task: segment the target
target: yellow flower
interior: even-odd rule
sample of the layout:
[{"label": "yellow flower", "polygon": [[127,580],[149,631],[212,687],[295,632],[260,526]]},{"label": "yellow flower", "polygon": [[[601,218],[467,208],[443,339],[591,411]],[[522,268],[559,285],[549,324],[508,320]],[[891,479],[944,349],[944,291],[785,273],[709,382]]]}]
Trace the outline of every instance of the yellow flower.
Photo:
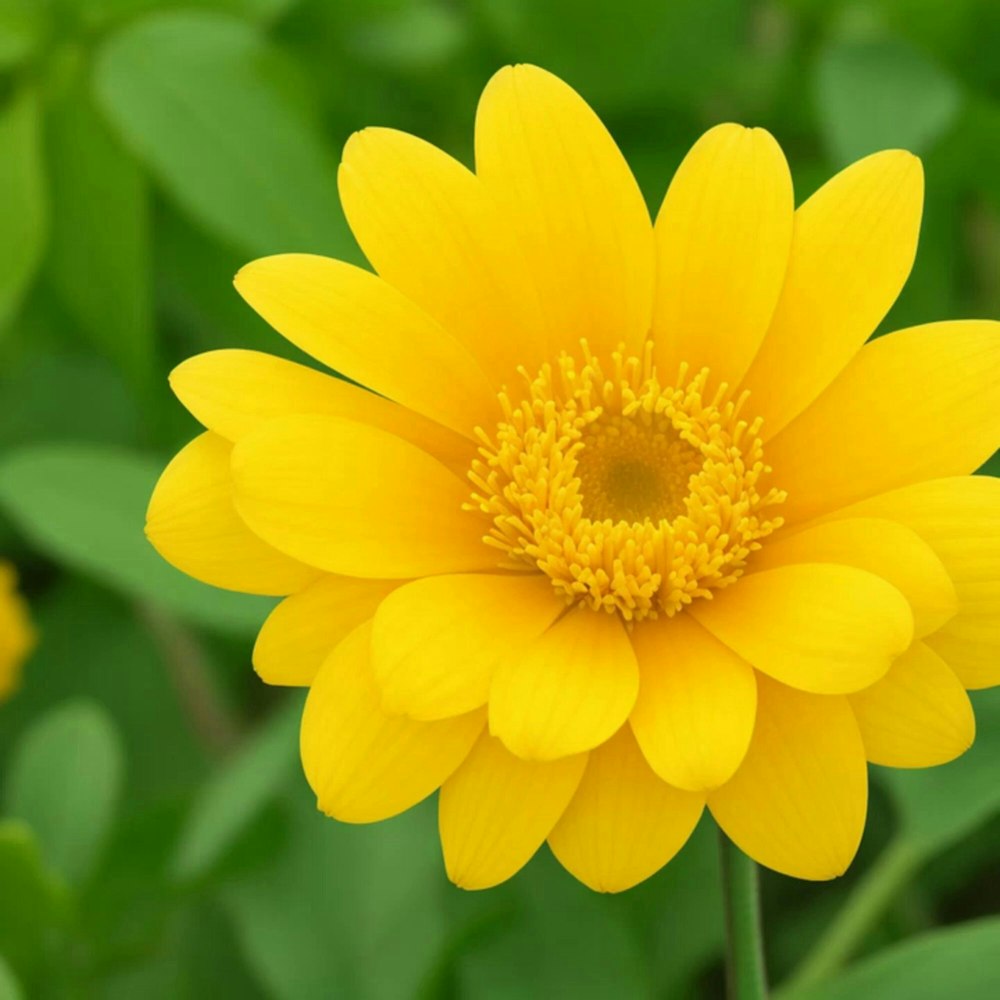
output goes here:
[{"label": "yellow flower", "polygon": [[16,689],[19,683],[22,664],[36,642],[34,632],[29,622],[26,605],[15,589],[16,577],[12,566],[0,560],[0,702],[10,696]]},{"label": "yellow flower", "polygon": [[440,832],[448,875],[464,888],[490,887],[514,874],[546,840],[570,873],[597,890],[620,891],[653,874],[683,845],[707,805],[727,834],[760,864],[807,880],[843,873],[863,834],[869,761],[902,768],[935,765],[960,755],[974,740],[974,719],[966,690],[1000,682],[1000,481],[970,476],[1000,442],[1000,323],[936,322],[865,343],[900,291],[916,253],[923,188],[921,163],[903,150],[877,153],[844,170],[797,208],[783,152],[767,131],[722,124],[701,137],[678,169],[654,224],[624,159],[597,117],[571,89],[539,68],[505,68],[488,84],[477,111],[475,174],[422,140],[388,129],[366,129],[347,142],[338,182],[353,232],[378,275],[322,256],[282,255],[253,262],[236,277],[237,290],[274,327],[314,358],[372,391],[261,353],[219,350],[182,363],[170,380],[179,398],[206,428],[167,468],[149,507],[148,537],[172,564],[215,586],[286,597],[262,627],[253,659],[266,682],[310,687],[300,740],[305,771],[322,810],[346,822],[371,822],[403,811],[439,788]]}]

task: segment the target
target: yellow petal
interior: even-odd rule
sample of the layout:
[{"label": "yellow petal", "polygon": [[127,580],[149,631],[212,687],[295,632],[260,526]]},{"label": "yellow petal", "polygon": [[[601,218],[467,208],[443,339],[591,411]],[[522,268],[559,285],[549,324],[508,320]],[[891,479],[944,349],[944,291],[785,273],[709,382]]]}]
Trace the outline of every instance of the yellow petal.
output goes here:
[{"label": "yellow petal", "polygon": [[484,733],[461,767],[443,785],[439,799],[439,828],[448,878],[463,889],[482,889],[491,887],[513,876],[537,851],[575,793],[586,764],[586,754],[579,754],[551,762],[528,762],[513,755],[495,738]]},{"label": "yellow petal", "polygon": [[584,100],[557,77],[532,65],[508,66],[496,73],[483,92],[476,116],[476,165],[479,178],[500,206],[505,220],[517,236],[540,298],[551,354],[575,345],[583,337],[596,352],[610,352],[623,342],[633,353],[639,347],[649,327],[654,285],[654,247],[648,210],[632,173],[610,134]]},{"label": "yellow petal", "polygon": [[514,378],[519,364],[535,370],[544,357],[544,331],[529,267],[499,207],[476,176],[441,150],[411,135],[385,128],[368,128],[353,135],[345,147],[338,177],[342,205],[355,237],[376,271],[452,334],[479,361],[495,390]]},{"label": "yellow petal", "polygon": [[708,365],[717,384],[725,380],[732,386],[743,376],[762,342],[780,294],[792,239],[794,204],[791,176],[785,158],[775,139],[764,130],[723,123],[704,134],[685,157],[671,183],[656,220],[657,285],[653,324],[655,359],[662,378],[672,379],[683,361],[696,370]]},{"label": "yellow petal", "polygon": [[826,880],[842,874],[853,859],[863,832],[867,803],[867,774],[863,743],[847,697],[809,695],[759,676],[757,725],[745,760],[729,783],[708,795],[709,808],[718,823],[739,848],[763,866],[801,879]]},{"label": "yellow petal", "polygon": [[272,419],[295,414],[319,414],[345,418],[374,426],[403,438],[465,473],[476,450],[471,441],[385,398],[342,380],[262,352],[228,349],[203,353],[185,361],[171,372],[170,385],[184,406],[208,429],[234,442]]},{"label": "yellow petal", "polygon": [[286,254],[260,259],[244,267],[235,278],[236,289],[261,316],[290,341],[331,368],[393,400],[468,436],[484,421],[490,426],[498,409],[494,391],[471,353],[440,325],[378,276],[347,263],[316,255]]},{"label": "yellow petal", "polygon": [[529,760],[549,760],[590,749],[610,737],[624,723],[636,699],[639,676],[635,656],[620,619],[582,607],[567,614],[533,644],[503,660],[496,671],[490,691],[489,712],[490,733],[500,738],[511,752]]},{"label": "yellow petal", "polygon": [[467,712],[486,703],[494,671],[500,659],[536,640],[566,606],[557,598],[548,578],[540,574],[508,574],[500,575],[456,575],[429,577],[402,586],[382,603],[374,619],[372,646],[373,665],[386,710],[420,719],[437,719]]},{"label": "yellow petal", "polygon": [[185,573],[201,581],[221,588],[256,594],[279,596],[299,591],[320,576],[316,570],[275,549],[255,535],[238,515],[233,503],[233,490],[230,466],[232,446],[216,434],[206,433],[194,439],[177,454],[161,475],[150,501],[146,519],[146,535],[163,558]]},{"label": "yellow petal", "polygon": [[304,772],[323,812],[345,822],[364,823],[384,819],[406,810],[436,790],[464,760],[485,724],[482,710],[439,722],[425,723],[386,714],[380,707],[380,695],[369,664],[370,624],[364,624],[349,635],[326,659],[310,690],[302,719],[301,750]]},{"label": "yellow petal", "polygon": [[628,726],[624,727],[610,740],[590,753],[583,778],[570,804],[548,837],[550,848],[563,866],[588,887],[599,892],[621,892],[650,877],[671,859],[687,841],[703,811],[704,795],[675,789],[653,774]]},{"label": "yellow petal", "polygon": [[774,471],[773,482],[789,493],[780,513],[789,521],[812,517],[884,491],[926,479],[971,473],[991,455],[1000,441],[1000,323],[988,321],[959,321],[930,324],[882,337],[865,346],[832,385],[808,409],[768,444],[766,456]]},{"label": "yellow petal", "polygon": [[941,657],[923,643],[917,642],[895,662],[887,675],[873,686],[848,696],[859,726],[868,759],[876,764],[904,768],[927,767],[945,763],[957,757],[970,747],[975,737],[975,720],[971,703],[961,683]]},{"label": "yellow petal", "polygon": [[908,526],[924,539],[938,555],[954,583],[959,603],[959,613],[926,641],[945,660],[967,688],[978,689],[1000,684],[1000,480],[989,476],[969,476],[922,482],[867,499],[830,517],[872,516],[890,518]]},{"label": "yellow petal", "polygon": [[915,618],[915,633],[919,638],[935,631],[957,613],[958,601],[953,583],[940,559],[929,545],[913,530],[895,521],[876,518],[848,518],[808,527],[791,534],[783,534],[767,541],[762,550],[752,558],[751,568],[756,571],[794,563],[835,563],[853,566],[881,577],[897,588],[910,603]]},{"label": "yellow petal", "polygon": [[498,554],[482,542],[484,524],[477,516],[461,510],[470,493],[462,481],[432,457],[399,438],[378,429],[346,420],[315,416],[292,416],[270,422],[237,443],[232,456],[236,507],[253,530],[280,550],[329,572],[372,578],[402,578],[427,574],[494,568]]},{"label": "yellow petal", "polygon": [[923,171],[919,160],[903,150],[890,150],[871,155],[842,170],[796,210],[788,269],[770,327],[742,385],[751,392],[750,409],[763,420],[764,440],[774,436],[831,383],[885,316],[908,278],[916,253],[923,202]]},{"label": "yellow petal", "polygon": [[913,615],[902,594],[883,579],[863,570],[831,564],[794,564],[747,575],[709,600],[695,601],[689,612],[714,635],[759,670],[792,687],[823,694],[837,694],[862,689],[885,675],[894,658],[904,651],[912,641]]},{"label": "yellow petal", "polygon": [[0,561],[0,699],[5,699],[19,687],[22,663],[34,646],[37,638],[29,617],[26,603],[16,589],[17,578],[14,569],[7,563]]},{"label": "yellow petal", "polygon": [[752,734],[756,709],[756,683],[753,668],[685,613],[674,618],[639,624],[631,637],[640,668],[640,691],[629,721],[647,761],[660,778],[676,787],[696,791],[717,787],[730,778],[744,757]]},{"label": "yellow petal", "polygon": [[329,575],[325,575],[303,590],[286,598],[269,615],[259,632],[253,652],[253,664],[260,677],[270,685],[307,686],[311,684],[323,662],[336,646],[358,626],[371,620],[383,598],[399,585],[394,581],[375,580]]}]

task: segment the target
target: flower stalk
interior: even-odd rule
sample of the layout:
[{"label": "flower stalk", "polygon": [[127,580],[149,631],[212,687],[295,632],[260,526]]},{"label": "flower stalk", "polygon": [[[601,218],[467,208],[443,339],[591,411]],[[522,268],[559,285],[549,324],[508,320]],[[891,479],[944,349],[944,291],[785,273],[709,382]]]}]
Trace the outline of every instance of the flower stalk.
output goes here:
[{"label": "flower stalk", "polygon": [[727,994],[730,1000],[764,1000],[768,995],[765,965],[758,874],[756,864],[720,831],[721,875],[727,934],[726,969],[727,977]]}]

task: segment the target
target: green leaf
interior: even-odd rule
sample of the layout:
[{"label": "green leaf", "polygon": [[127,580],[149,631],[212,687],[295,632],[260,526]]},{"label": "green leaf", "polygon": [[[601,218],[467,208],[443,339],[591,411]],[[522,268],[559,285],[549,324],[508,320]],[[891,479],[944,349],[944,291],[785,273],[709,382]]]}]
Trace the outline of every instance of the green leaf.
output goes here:
[{"label": "green leaf", "polygon": [[181,206],[206,229],[246,253],[265,254],[286,251],[316,251],[344,257],[353,247],[339,204],[336,185],[336,162],[316,122],[297,99],[287,63],[251,26],[233,18],[210,13],[172,12],[141,19],[111,38],[100,53],[96,73],[97,96],[104,110],[129,144]]},{"label": "green leaf", "polygon": [[944,997],[960,997],[964,1000],[992,1000],[1000,994],[1000,918],[972,922],[925,934],[886,950],[850,968],[836,979],[822,986],[794,993],[795,1000],[887,1000],[940,1000]]},{"label": "green leaf", "polygon": [[187,906],[175,913],[156,946],[139,952],[143,957],[142,962],[120,963],[101,979],[100,1000],[177,1000],[181,998],[236,998],[240,1000],[269,1000],[253,979],[240,952],[230,923],[220,907],[191,899]]},{"label": "green leaf", "polygon": [[642,999],[653,994],[628,910],[628,898],[596,894],[573,879],[545,849],[513,883],[522,901],[523,915],[513,928],[465,956],[459,968],[460,995],[471,1000],[508,1000],[564,996],[588,1000],[602,1000],[614,996]]},{"label": "green leaf", "polygon": [[24,736],[10,764],[5,800],[6,812],[29,823],[38,839],[48,865],[72,883],[80,883],[90,874],[115,818],[124,778],[124,755],[119,735],[107,713],[94,702],[78,701],[62,705],[41,718]]},{"label": "green leaf", "polygon": [[[736,0],[640,0],[624,7],[599,0],[477,0],[476,6],[485,22],[491,26],[506,54],[511,60],[535,62],[560,76],[577,89],[606,116],[613,109],[645,105],[660,106],[664,99],[688,106],[709,101],[719,89],[732,82],[741,52],[740,42],[746,27],[748,6]],[[581,39],[600,39],[600,44],[581,44]]]},{"label": "green leaf", "polygon": [[166,609],[187,620],[238,635],[254,634],[274,601],[213,589],[184,575],[163,561],[142,534],[146,507],[164,463],[147,455],[96,445],[49,444],[20,450],[0,459],[0,507],[36,547],[61,562],[133,598],[141,599]]},{"label": "green leaf", "polygon": [[225,12],[266,23],[276,20],[297,6],[302,0],[186,0],[182,3],[172,0],[62,0],[66,2],[74,3],[80,8],[77,13],[85,25],[91,28],[104,28],[117,22],[159,9],[182,6],[190,8],[201,8]]},{"label": "green leaf", "polygon": [[41,114],[36,94],[25,88],[0,110],[0,218],[3,222],[3,232],[0,241],[0,333],[19,306],[21,298],[32,280],[40,261],[45,242],[47,217],[45,183],[41,157],[40,126]]},{"label": "green leaf", "polygon": [[977,736],[973,747],[957,760],[939,767],[911,770],[879,768],[874,772],[895,801],[900,815],[900,835],[912,845],[929,856],[940,852],[984,822],[1000,808],[1000,784],[997,780],[997,761],[1000,757],[1000,689],[972,693],[977,723]]},{"label": "green leaf", "polygon": [[424,72],[444,65],[460,51],[467,39],[467,24],[458,11],[448,6],[432,4],[420,4],[401,8],[370,19],[353,30],[350,39],[352,48],[369,62],[395,71]]},{"label": "green leaf", "polygon": [[446,929],[441,894],[447,890],[442,868],[434,805],[431,801],[387,822],[361,827],[338,823],[318,813],[313,796],[301,785],[291,804],[291,831],[286,847],[271,865],[227,890],[223,895],[247,959],[270,996],[280,1000],[323,1000],[336,995],[361,1000],[389,1000],[415,996],[445,940]]},{"label": "green leaf", "polygon": [[2,820],[0,824],[0,952],[21,975],[35,967],[41,959],[52,929],[64,923],[68,913],[68,896],[64,885],[46,869],[37,843],[29,827],[17,820]]},{"label": "green leaf", "polygon": [[0,954],[0,1000],[24,1000],[24,993],[12,970],[4,959]]},{"label": "green leaf", "polygon": [[663,870],[628,894],[627,901],[637,912],[635,918],[651,945],[655,983],[660,996],[682,996],[690,992],[692,980],[723,950],[725,941],[725,919],[719,859],[719,833],[716,824],[707,811],[689,840],[677,856],[668,863]]},{"label": "green leaf", "polygon": [[[4,704],[0,736],[0,758],[5,758],[36,719],[68,700],[87,698],[98,701],[113,719],[125,745],[128,764],[126,792],[130,808],[174,798],[179,790],[190,787],[204,774],[203,752],[182,700],[184,694],[150,633],[126,602],[89,581],[64,576],[31,601],[31,609],[41,640],[27,668],[25,682],[16,697]],[[248,674],[245,652],[236,666]]]},{"label": "green leaf", "polygon": [[176,877],[186,880],[201,877],[217,863],[264,807],[293,776],[298,760],[298,731],[303,699],[293,696],[201,787],[179,841],[173,867]]},{"label": "green leaf", "polygon": [[845,164],[881,149],[902,148],[918,154],[926,153],[953,122],[961,104],[961,94],[953,79],[913,48],[898,40],[867,42],[842,42],[831,45],[820,55],[816,70],[819,125],[834,161]]},{"label": "green leaf", "polygon": [[51,108],[47,121],[47,146],[52,215],[47,274],[74,319],[99,351],[112,359],[133,382],[144,389],[151,379],[154,355],[150,269],[148,190],[142,171],[111,134],[86,93],[73,90]]},{"label": "green leaf", "polygon": [[[39,442],[71,439],[75,441],[98,441],[126,446],[134,445],[138,440],[139,416],[135,402],[122,377],[106,359],[90,354],[70,354],[64,351],[57,352],[35,345],[30,352],[0,367],[0,450]],[[66,400],[86,400],[86,405],[69,407]]]},{"label": "green leaf", "polygon": [[280,335],[243,301],[232,286],[232,277],[245,261],[243,255],[220,244],[197,229],[176,211],[164,210],[157,221],[158,280],[164,294],[164,312],[176,330],[181,347],[185,355],[230,347],[247,350],[257,350],[314,365],[305,354]]},{"label": "green leaf", "polygon": [[23,63],[35,52],[42,40],[46,26],[45,5],[35,0],[0,0],[0,70],[5,70]]}]

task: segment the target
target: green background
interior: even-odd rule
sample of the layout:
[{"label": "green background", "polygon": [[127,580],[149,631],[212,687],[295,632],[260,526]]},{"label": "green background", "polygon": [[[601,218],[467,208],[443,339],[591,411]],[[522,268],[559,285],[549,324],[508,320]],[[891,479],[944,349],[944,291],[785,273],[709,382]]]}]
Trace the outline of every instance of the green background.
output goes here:
[{"label": "green background", "polygon": [[[335,176],[339,148],[351,131],[371,123],[422,134],[468,162],[476,97],[491,73],[506,61],[536,61],[574,84],[610,124],[655,210],[682,153],[707,126],[729,119],[770,128],[788,152],[800,201],[841,165],[876,149],[902,145],[924,156],[929,188],[918,265],[885,326],[1000,313],[1000,8],[994,0],[892,0],[822,3],[817,0],[474,0],[0,0],[0,553],[17,563],[42,637],[18,695],[0,708],[0,997],[185,998],[506,998],[715,997],[723,994],[722,935],[715,834],[707,820],[678,858],[656,877],[618,898],[593,895],[566,876],[545,850],[507,886],[467,895],[446,883],[437,846],[433,802],[375,828],[345,827],[319,817],[297,765],[299,696],[263,687],[248,665],[254,633],[270,602],[215,591],[184,578],[157,558],[140,534],[144,507],[159,468],[197,428],[168,393],[165,373],[182,358],[207,349],[237,345],[295,356],[235,295],[230,278],[249,258],[303,249],[359,260],[338,205]],[[1000,697],[976,694],[980,739],[965,759],[932,772],[874,772],[869,824],[856,865],[837,883],[809,884],[763,873],[769,965],[786,998],[1000,997]]]}]

